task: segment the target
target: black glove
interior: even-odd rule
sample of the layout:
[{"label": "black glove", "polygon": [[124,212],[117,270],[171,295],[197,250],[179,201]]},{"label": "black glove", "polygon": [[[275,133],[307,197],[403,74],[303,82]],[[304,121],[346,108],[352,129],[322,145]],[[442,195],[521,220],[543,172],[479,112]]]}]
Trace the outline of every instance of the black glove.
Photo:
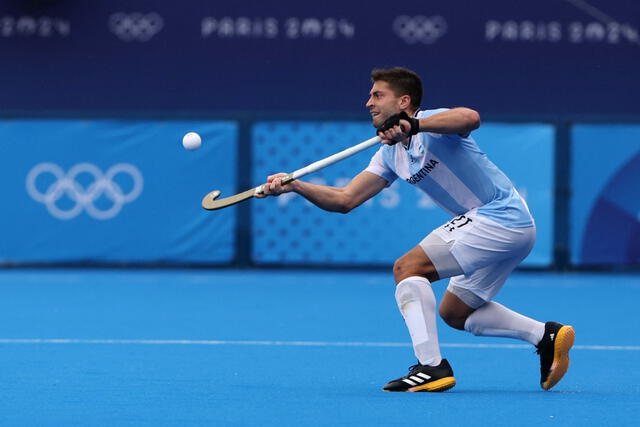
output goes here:
[{"label": "black glove", "polygon": [[406,112],[402,111],[401,113],[390,116],[381,126],[377,128],[377,132],[383,132],[391,128],[400,124],[400,120],[407,120],[410,124],[410,130],[408,136],[411,136],[419,133],[419,119],[409,116]]}]

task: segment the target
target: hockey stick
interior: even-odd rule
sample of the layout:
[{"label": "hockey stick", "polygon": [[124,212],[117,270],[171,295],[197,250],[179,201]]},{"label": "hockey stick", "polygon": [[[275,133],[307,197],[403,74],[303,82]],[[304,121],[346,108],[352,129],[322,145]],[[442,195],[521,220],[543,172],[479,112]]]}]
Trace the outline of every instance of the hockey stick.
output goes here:
[{"label": "hockey stick", "polygon": [[[282,183],[283,185],[324,168],[358,153],[379,143],[381,139],[377,136],[372,138],[337,153],[308,165],[282,177]],[[257,194],[263,194],[264,184],[231,196],[221,199],[216,199],[221,195],[221,190],[215,190],[208,193],[202,200],[202,207],[207,210],[216,210],[231,206],[253,197]]]}]

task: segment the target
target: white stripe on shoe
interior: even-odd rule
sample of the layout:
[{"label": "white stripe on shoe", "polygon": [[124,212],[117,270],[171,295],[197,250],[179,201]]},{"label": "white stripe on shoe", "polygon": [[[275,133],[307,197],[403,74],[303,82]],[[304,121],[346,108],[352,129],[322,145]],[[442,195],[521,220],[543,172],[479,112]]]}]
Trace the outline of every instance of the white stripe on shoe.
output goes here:
[{"label": "white stripe on shoe", "polygon": [[414,382],[408,379],[403,379],[402,381],[407,383],[408,384],[412,386],[415,386],[418,385]]}]

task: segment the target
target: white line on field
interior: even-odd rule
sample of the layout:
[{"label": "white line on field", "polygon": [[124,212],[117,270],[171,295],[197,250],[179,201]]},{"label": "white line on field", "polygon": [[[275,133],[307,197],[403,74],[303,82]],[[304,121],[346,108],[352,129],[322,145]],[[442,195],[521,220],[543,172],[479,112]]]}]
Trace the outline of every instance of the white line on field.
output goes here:
[{"label": "white line on field", "polygon": [[[23,339],[11,338],[0,338],[0,344],[77,344],[148,345],[202,345],[206,346],[227,345],[256,346],[290,346],[313,347],[409,347],[410,343],[390,342],[369,342],[311,341],[279,341],[257,340],[176,340],[128,339],[47,339],[27,338]],[[495,349],[531,349],[532,345],[524,344],[485,344],[463,343],[441,343],[442,347],[452,348]],[[573,350],[640,351],[640,346],[602,345],[574,345]]]}]

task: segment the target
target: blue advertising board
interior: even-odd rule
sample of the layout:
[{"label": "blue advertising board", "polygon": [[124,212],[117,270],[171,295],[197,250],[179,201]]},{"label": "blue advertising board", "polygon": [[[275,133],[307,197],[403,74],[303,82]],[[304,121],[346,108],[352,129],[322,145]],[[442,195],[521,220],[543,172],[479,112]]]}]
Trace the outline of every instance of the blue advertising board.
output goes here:
[{"label": "blue advertising board", "polygon": [[[389,264],[414,246],[432,230],[450,219],[427,195],[397,179],[391,186],[347,215],[325,212],[295,194],[288,193],[275,198],[254,201],[251,206],[253,235],[252,259],[259,264],[283,263],[288,264]],[[554,127],[541,124],[484,124],[474,135],[481,147],[511,178],[527,201],[537,221],[538,239],[533,251],[523,264],[530,266],[549,266],[552,255]],[[368,122],[261,122],[254,125],[252,137],[254,158],[253,179],[255,183],[263,182],[270,173],[292,171],[371,137],[374,130]],[[354,176],[366,167],[376,149],[371,149],[304,178],[310,182],[342,187]]]},{"label": "blue advertising board", "polygon": [[427,99],[423,107],[465,105],[486,113],[515,114],[546,113],[639,114],[640,106],[628,93],[640,93],[640,62],[637,55],[640,21],[640,2],[628,0],[559,1],[467,0],[432,1],[406,0],[391,7],[388,1],[351,2],[339,0],[304,2],[289,0],[246,2],[146,0],[35,1],[6,0],[0,3],[0,47],[3,77],[0,81],[0,110],[61,111],[147,110],[361,112],[372,68],[400,65],[414,69],[425,78]]},{"label": "blue advertising board", "polygon": [[[123,263],[215,263],[231,261],[234,255],[235,209],[231,208],[213,216],[202,210],[199,200],[209,191],[217,187],[227,194],[235,191],[237,130],[234,122],[103,120],[21,120],[0,120],[0,187],[4,199],[0,235],[0,263],[112,262]],[[180,140],[188,130],[200,133],[204,141],[202,148],[194,152],[184,151]]]},{"label": "blue advertising board", "polygon": [[640,265],[640,125],[576,125],[572,132],[572,186],[571,219],[570,224],[571,258],[573,265],[616,265],[621,266]]}]

